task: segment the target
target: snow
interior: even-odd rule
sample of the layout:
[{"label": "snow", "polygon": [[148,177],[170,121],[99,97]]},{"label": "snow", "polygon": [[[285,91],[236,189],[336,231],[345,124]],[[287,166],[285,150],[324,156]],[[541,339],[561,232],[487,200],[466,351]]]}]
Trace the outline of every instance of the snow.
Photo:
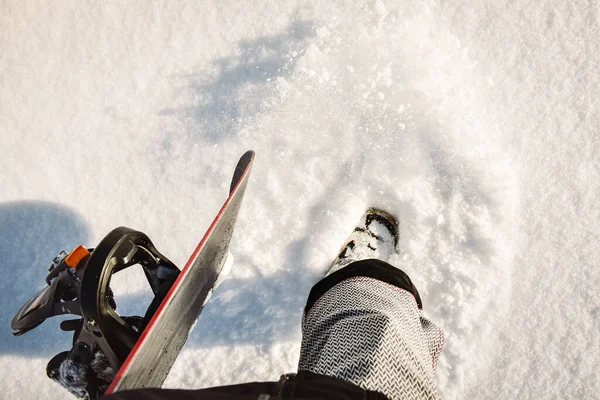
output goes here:
[{"label": "snow", "polygon": [[[114,227],[124,225],[146,232],[160,251],[182,267],[223,202],[236,160],[246,149],[256,150],[256,160],[230,251],[236,256],[230,275],[214,293],[166,382],[167,387],[197,388],[259,380],[272,380],[297,368],[301,313],[309,289],[321,276],[367,206],[377,206],[397,215],[401,222],[401,253],[392,260],[412,277],[423,298],[426,316],[443,328],[447,338],[436,376],[443,398],[599,399],[600,338],[599,251],[600,141],[598,135],[600,78],[599,3],[553,0],[480,2],[411,1],[301,2],[174,2],[139,3],[82,1],[60,3],[7,0],[0,5],[0,168],[3,184],[0,193],[0,251],[5,279],[0,284],[0,360],[5,367],[0,385],[4,398],[69,398],[69,394],[45,377],[45,365],[53,355],[69,348],[71,338],[52,319],[24,336],[13,338],[8,327],[15,312],[43,283],[49,264],[59,251],[81,244],[93,246]],[[143,275],[125,281],[121,291],[137,299]]]}]

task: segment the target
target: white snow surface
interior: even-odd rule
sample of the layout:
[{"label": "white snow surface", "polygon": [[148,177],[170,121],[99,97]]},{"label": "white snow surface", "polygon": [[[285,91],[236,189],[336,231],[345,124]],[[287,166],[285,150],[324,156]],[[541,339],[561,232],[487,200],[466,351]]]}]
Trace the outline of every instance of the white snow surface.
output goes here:
[{"label": "white snow surface", "polygon": [[[281,373],[297,370],[301,313],[310,287],[320,279],[366,207],[377,206],[397,215],[401,223],[401,254],[390,260],[409,274],[423,296],[425,315],[444,329],[446,341],[436,380],[444,399],[600,399],[599,181],[600,3],[595,1],[519,0],[487,2],[415,1],[125,1],[48,1],[0,0],[0,256],[3,279],[0,283],[0,347],[2,399],[70,399],[70,395],[45,376],[45,365],[54,354],[70,349],[71,337],[52,319],[22,337],[11,337],[9,323],[21,304],[40,287],[53,256],[80,243],[92,247],[113,228],[123,225],[146,232],[161,251],[182,267],[223,202],[236,161],[246,149],[256,150],[256,160],[231,249],[236,258],[230,276],[214,293],[164,386],[175,388],[198,388],[260,380],[276,380]],[[123,302],[135,304],[148,293],[141,274],[121,282]]]}]

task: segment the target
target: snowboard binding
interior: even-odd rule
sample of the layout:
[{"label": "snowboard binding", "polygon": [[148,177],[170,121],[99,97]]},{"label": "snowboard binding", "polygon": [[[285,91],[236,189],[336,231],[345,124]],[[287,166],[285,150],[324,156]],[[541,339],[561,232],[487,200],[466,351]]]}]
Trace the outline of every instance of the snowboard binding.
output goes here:
[{"label": "snowboard binding", "polygon": [[[102,395],[127,357],[181,271],[157,250],[145,234],[125,227],[113,229],[95,248],[76,247],[69,255],[63,251],[52,261],[46,281],[47,286],[25,303],[16,314],[12,322],[13,335],[19,336],[37,327],[48,318],[59,315],[72,314],[80,318],[61,322],[60,328],[65,331],[73,331],[73,346],[71,350],[58,354],[47,365],[47,375],[79,397],[93,399]],[[134,266],[141,266],[155,297],[143,316],[123,316],[116,313],[117,306],[110,285],[113,274]]]}]

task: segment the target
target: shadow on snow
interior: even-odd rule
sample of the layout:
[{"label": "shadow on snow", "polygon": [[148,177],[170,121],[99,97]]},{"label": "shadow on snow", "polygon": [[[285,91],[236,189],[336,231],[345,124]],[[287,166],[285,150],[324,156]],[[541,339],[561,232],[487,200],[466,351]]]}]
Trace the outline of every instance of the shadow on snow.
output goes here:
[{"label": "shadow on snow", "polygon": [[234,135],[237,129],[244,126],[247,117],[252,117],[264,111],[264,99],[245,92],[249,88],[255,90],[269,84],[274,78],[287,76],[291,71],[289,67],[290,53],[296,45],[314,34],[313,21],[296,21],[281,34],[264,36],[251,40],[243,40],[239,42],[237,51],[232,55],[220,58],[214,62],[212,70],[194,74],[176,76],[185,82],[181,88],[181,92],[192,96],[191,105],[178,108],[166,108],[160,114],[164,116],[174,115],[189,123],[189,132],[196,132],[209,142],[216,143]]}]

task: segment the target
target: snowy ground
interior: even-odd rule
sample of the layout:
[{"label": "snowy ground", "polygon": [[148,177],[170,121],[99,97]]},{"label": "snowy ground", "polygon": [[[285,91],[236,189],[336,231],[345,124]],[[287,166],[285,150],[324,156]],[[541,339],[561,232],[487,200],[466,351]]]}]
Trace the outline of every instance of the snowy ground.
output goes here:
[{"label": "snowy ground", "polygon": [[[322,274],[367,205],[383,207],[399,216],[402,224],[401,255],[391,260],[411,275],[423,297],[426,315],[444,329],[447,339],[437,377],[443,398],[600,399],[600,274],[597,270],[600,214],[599,109],[600,7],[598,2],[548,0],[480,2],[419,1],[293,2],[164,2],[26,1],[0,1],[0,255],[3,277],[0,287],[0,350],[3,399],[70,397],[45,377],[45,364],[55,354],[69,348],[70,338],[53,320],[19,339],[11,337],[9,323],[19,306],[42,285],[48,264],[57,252],[80,243],[92,246],[114,227],[124,225],[144,231],[177,265],[183,265],[223,201],[236,159],[249,148],[258,155],[233,244],[235,268],[211,300],[166,383],[168,387],[195,388],[277,378],[281,372],[295,371],[299,350],[301,312],[308,290]],[[143,297],[142,276],[121,283],[123,299],[131,304]]]}]

